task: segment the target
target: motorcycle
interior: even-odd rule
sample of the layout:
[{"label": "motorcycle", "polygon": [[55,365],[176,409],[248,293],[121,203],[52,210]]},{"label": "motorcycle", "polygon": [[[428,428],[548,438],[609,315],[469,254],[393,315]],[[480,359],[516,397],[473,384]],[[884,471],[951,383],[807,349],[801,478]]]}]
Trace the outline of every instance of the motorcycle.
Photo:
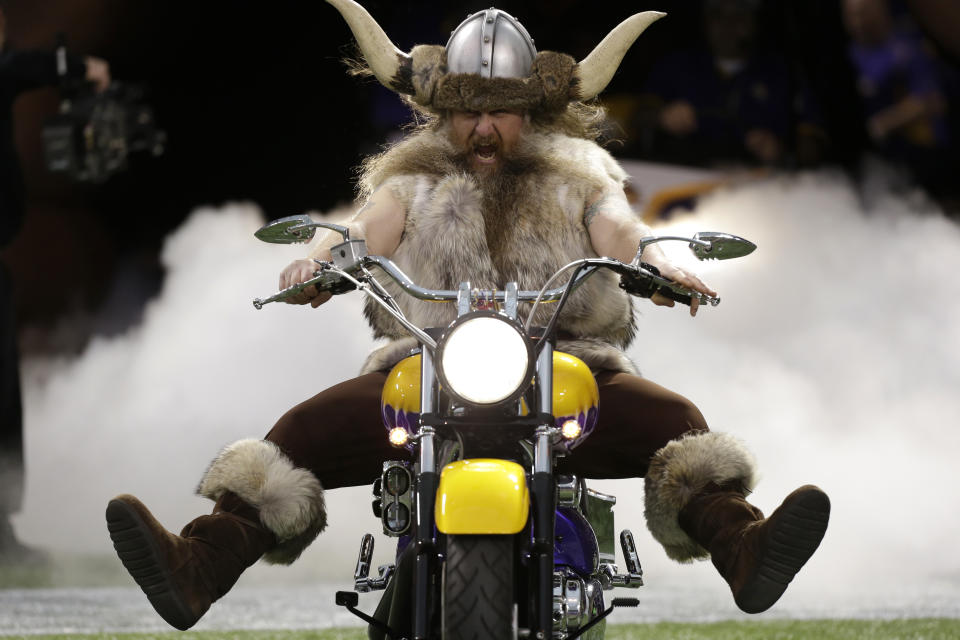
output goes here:
[{"label": "motorcycle", "polygon": [[[560,268],[539,291],[523,291],[511,282],[503,290],[481,291],[464,281],[456,291],[420,288],[388,258],[367,254],[364,239],[351,239],[349,228],[299,215],[272,221],[255,233],[263,241],[283,244],[309,242],[318,227],[335,230],[344,240],[331,248],[332,261],[319,261],[311,279],[254,302],[255,308],[296,295],[309,287],[339,295],[357,289],[388,311],[420,344],[419,352],[402,359],[389,373],[382,395],[382,413],[390,442],[409,456],[386,462],[373,487],[373,510],[387,536],[398,538],[396,562],[379,568],[377,577],[370,576],[374,537],[363,535],[354,577],[354,590],[336,593],[336,602],[369,624],[370,638],[457,640],[463,638],[603,639],[607,617],[618,607],[639,606],[636,598],[612,598],[608,607],[604,593],[616,587],[639,588],[644,581],[633,535],[627,528],[618,535],[627,571],[615,565],[614,497],[588,488],[583,478],[555,473],[557,458],[572,454],[597,425],[599,388],[585,362],[555,349],[557,319],[571,293],[602,268],[619,274],[621,288],[634,296],[649,297],[656,293],[689,306],[694,298],[714,307],[720,300],[686,288],[660,275],[654,266],[639,261],[645,246],[668,240],[686,242],[698,259],[729,259],[749,254],[756,246],[745,239],[725,233],[698,233],[692,237],[654,236],[643,239],[631,264],[604,257],[580,259]],[[424,328],[412,324],[370,269],[374,266],[396,282],[405,293],[422,300],[457,304],[457,318],[448,327]],[[359,592],[385,591],[374,615],[358,610]],[[530,326],[538,305],[557,304],[545,327]],[[547,288],[567,271],[571,274],[565,286]],[[520,319],[520,303],[532,304],[525,323]]]}]

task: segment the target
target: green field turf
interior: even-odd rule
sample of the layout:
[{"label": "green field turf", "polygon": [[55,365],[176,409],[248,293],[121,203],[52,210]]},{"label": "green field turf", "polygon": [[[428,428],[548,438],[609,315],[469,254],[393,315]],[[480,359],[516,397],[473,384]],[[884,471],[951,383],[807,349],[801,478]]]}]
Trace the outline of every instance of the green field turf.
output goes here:
[{"label": "green field turf", "polygon": [[[700,624],[662,623],[634,625],[612,625],[608,627],[605,640],[861,640],[960,640],[960,619],[911,619],[907,620],[872,620],[736,621]],[[29,640],[366,640],[365,629],[351,628],[314,631],[254,631],[121,634],[1,636],[5,638],[14,637]]]}]

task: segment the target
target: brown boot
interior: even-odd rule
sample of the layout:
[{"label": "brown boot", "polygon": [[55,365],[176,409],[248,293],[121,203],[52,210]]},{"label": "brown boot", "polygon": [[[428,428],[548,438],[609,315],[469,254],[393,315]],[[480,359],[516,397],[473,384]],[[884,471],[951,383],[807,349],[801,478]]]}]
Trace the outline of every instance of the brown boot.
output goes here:
[{"label": "brown boot", "polygon": [[172,626],[184,630],[195,624],[211,605],[231,588],[244,570],[264,554],[266,562],[284,564],[292,563],[326,525],[326,514],[322,487],[311,471],[295,466],[276,444],[266,440],[244,439],[229,445],[214,459],[201,480],[197,493],[216,502],[214,514],[195,519],[177,536],[166,531],[139,500],[129,495],[117,496],[107,507],[108,528],[116,550],[127,569],[141,587],[158,613]]},{"label": "brown boot", "polygon": [[174,628],[185,630],[193,626],[216,600],[223,596],[233,585],[244,570],[277,544],[275,535],[261,524],[258,511],[229,491],[219,499],[212,515],[202,516],[189,523],[178,536],[167,531],[138,499],[131,495],[120,495],[109,502],[106,513],[109,532],[115,548],[125,567],[144,592],[159,615]]},{"label": "brown boot", "polygon": [[829,498],[823,491],[813,485],[806,485],[791,493],[769,518],[764,519],[762,512],[744,499],[742,489],[710,483],[693,497],[679,512],[679,525],[690,537],[710,552],[713,563],[730,586],[737,605],[746,613],[757,613],[767,610],[780,598],[795,575],[816,550],[826,531],[830,509]]}]

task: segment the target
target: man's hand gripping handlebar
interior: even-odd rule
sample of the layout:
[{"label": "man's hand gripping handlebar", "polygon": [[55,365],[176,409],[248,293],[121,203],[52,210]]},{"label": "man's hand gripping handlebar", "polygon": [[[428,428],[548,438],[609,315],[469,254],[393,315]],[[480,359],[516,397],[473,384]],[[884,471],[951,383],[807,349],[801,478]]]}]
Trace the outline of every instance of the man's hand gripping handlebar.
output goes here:
[{"label": "man's hand gripping handlebar", "polygon": [[624,265],[625,269],[617,271],[621,274],[620,287],[630,294],[645,298],[650,298],[656,294],[688,306],[692,304],[695,296],[701,304],[705,303],[716,307],[720,302],[720,298],[707,295],[687,288],[661,275],[660,271],[657,267],[640,261],[638,264]]},{"label": "man's hand gripping handlebar", "polygon": [[303,293],[309,288],[314,287],[318,296],[327,293],[338,295],[356,289],[356,285],[345,278],[341,275],[330,270],[334,265],[330,262],[314,260],[318,268],[314,272],[313,277],[303,282],[289,286],[264,299],[257,298],[253,302],[256,309],[260,309],[266,304],[273,302],[289,300]]}]

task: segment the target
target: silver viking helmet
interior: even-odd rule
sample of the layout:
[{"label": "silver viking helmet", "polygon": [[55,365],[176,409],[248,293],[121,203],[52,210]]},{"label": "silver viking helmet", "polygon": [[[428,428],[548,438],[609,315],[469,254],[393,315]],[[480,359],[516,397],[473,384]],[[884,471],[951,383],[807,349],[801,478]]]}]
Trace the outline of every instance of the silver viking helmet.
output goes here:
[{"label": "silver viking helmet", "polygon": [[370,70],[385,87],[410,97],[418,106],[434,111],[452,109],[482,111],[509,109],[541,111],[562,111],[571,101],[592,99],[602,91],[611,80],[627,51],[646,28],[665,14],[654,10],[636,14],[616,26],[586,58],[578,62],[566,54],[536,51],[533,40],[518,20],[494,8],[472,14],[454,30],[446,47],[435,45],[418,45],[408,54],[399,50],[365,9],[353,0],[326,0],[341,13],[354,35]]},{"label": "silver viking helmet", "polygon": [[537,54],[533,40],[523,26],[513,17],[499,9],[492,8],[469,15],[453,32],[446,46],[447,71],[453,73],[477,74],[484,78],[500,77],[507,78],[525,78],[529,76]]}]

